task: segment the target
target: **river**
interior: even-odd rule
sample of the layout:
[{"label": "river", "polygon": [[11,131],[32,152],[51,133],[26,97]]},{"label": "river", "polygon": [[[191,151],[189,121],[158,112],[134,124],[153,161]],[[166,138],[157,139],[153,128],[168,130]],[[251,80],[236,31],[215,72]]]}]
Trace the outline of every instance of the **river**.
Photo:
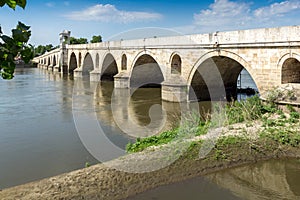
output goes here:
[{"label": "river", "polygon": [[[17,69],[14,80],[0,80],[0,90],[2,94],[0,98],[0,189],[17,185],[81,168],[88,164],[94,164],[99,162],[93,155],[93,148],[84,142],[84,136],[93,125],[89,119],[96,119],[98,125],[112,144],[120,149],[123,155],[126,144],[134,139],[133,134],[125,134],[123,126],[134,124],[135,129],[130,131],[139,131],[143,133],[142,128],[150,124],[155,127],[159,127],[156,131],[166,130],[176,125],[181,115],[182,105],[177,103],[161,102],[160,88],[142,88],[134,92],[126,90],[113,90],[112,82],[100,83],[91,83],[84,79],[74,79],[70,77],[63,77],[59,74],[55,74],[41,69],[33,68],[29,69]],[[158,188],[154,190],[155,197],[151,191],[140,195],[147,195],[139,199],[176,199],[177,193],[185,194],[190,193],[198,195],[197,191],[214,196],[202,196],[214,199],[221,197],[225,199],[247,199],[241,192],[233,190],[221,181],[231,179],[226,175],[231,174],[224,171],[223,175],[219,173],[168,186]],[[295,173],[289,184],[290,188],[299,187],[300,181],[295,172],[299,172],[299,162],[294,160],[293,168],[286,168],[285,173]],[[195,103],[199,110],[206,112],[211,106],[210,102]],[[108,154],[107,160],[119,156],[102,148],[101,150]],[[149,118],[149,108],[155,105],[161,105],[155,108]],[[271,166],[276,166],[283,163],[270,160]],[[82,123],[88,128],[83,134],[80,128]],[[81,116],[81,112],[88,115],[86,122]],[[262,192],[260,197],[268,197],[267,193]],[[101,146],[106,144],[101,141],[95,141]],[[248,180],[250,185],[255,184],[253,176],[252,182]],[[285,191],[275,190],[283,195]],[[277,178],[271,172],[270,176]],[[160,109],[162,105],[164,112]],[[118,117],[119,122],[115,122]],[[259,167],[256,171],[261,171]],[[77,120],[81,119],[80,124]],[[127,99],[128,95],[132,97]],[[184,185],[189,187],[180,187]],[[114,101],[110,98],[113,96]]]}]

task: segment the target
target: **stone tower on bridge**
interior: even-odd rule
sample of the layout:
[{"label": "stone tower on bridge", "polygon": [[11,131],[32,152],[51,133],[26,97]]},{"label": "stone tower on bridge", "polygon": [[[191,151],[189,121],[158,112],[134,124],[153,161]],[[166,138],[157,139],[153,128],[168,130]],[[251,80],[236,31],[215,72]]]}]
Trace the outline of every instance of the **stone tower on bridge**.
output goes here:
[{"label": "stone tower on bridge", "polygon": [[60,58],[58,69],[56,71],[62,70],[61,71],[62,73],[67,74],[68,72],[68,50],[66,46],[70,44],[70,37],[71,31],[64,30],[59,34],[60,38],[60,55],[61,60]]}]

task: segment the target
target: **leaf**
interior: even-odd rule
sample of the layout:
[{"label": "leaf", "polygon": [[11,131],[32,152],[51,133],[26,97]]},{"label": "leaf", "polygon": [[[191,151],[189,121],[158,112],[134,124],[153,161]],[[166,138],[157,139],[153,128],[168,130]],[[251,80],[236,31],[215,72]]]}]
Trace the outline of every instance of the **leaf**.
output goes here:
[{"label": "leaf", "polygon": [[1,38],[4,42],[9,44],[14,43],[14,40],[8,36],[4,35],[2,35]]},{"label": "leaf", "polygon": [[6,3],[4,0],[0,0],[0,7],[3,7]]},{"label": "leaf", "polygon": [[27,26],[23,23],[19,21],[18,22],[17,29],[24,31],[28,31],[30,28],[30,26]]},{"label": "leaf", "polygon": [[17,2],[16,2],[18,6],[22,7],[24,10],[26,5],[26,0],[17,0]]},{"label": "leaf", "polygon": [[21,51],[22,61],[23,59],[25,63],[28,63],[33,57],[33,52],[32,48],[28,47],[25,48],[25,49]]},{"label": "leaf", "polygon": [[13,29],[12,31],[12,35],[13,39],[17,42],[27,42],[29,38],[25,33],[27,32],[22,32],[22,31],[17,29]]},{"label": "leaf", "polygon": [[15,8],[17,4],[17,2],[13,0],[9,0],[5,2],[7,3],[7,4],[10,8],[15,9]]}]

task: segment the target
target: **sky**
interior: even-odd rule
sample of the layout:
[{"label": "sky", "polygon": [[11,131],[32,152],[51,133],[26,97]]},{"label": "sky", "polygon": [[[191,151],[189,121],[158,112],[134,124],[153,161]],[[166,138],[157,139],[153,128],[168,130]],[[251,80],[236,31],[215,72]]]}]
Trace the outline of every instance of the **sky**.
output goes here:
[{"label": "sky", "polygon": [[0,24],[4,33],[10,35],[10,30],[15,27],[18,21],[20,21],[31,26],[32,35],[29,42],[35,46],[40,45],[52,44],[54,46],[59,45],[59,33],[65,30],[71,31],[71,36],[78,38],[81,37],[91,39],[93,35],[101,35],[104,41],[115,40],[118,38],[127,39],[160,36],[203,33],[209,33],[217,31],[243,30],[248,29],[296,25],[300,25],[300,0],[254,0],[250,1],[242,0],[212,0],[208,1],[198,0],[105,0],[51,0],[47,1],[33,0],[27,0],[27,4],[24,10],[18,7],[15,11],[5,6],[0,9]]}]

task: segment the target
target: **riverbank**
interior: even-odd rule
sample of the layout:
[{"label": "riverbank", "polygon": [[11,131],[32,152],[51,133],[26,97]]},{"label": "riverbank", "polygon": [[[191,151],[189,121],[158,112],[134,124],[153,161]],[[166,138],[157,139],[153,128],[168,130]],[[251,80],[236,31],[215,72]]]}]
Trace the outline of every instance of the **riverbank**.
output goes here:
[{"label": "riverbank", "polygon": [[[121,158],[105,163],[35,182],[7,189],[0,192],[0,199],[118,199],[122,199],[161,185],[168,184],[197,176],[206,174],[227,168],[239,166],[264,160],[278,158],[300,158],[300,138],[299,134],[300,130],[299,113],[295,111],[291,107],[287,107],[288,112],[284,113],[274,107],[267,105],[262,107],[254,102],[256,104],[243,105],[244,111],[249,112],[252,110],[252,114],[247,114],[238,115],[236,106],[233,113],[227,112],[227,124],[225,128],[211,128],[209,134],[209,128],[202,129],[209,123],[202,123],[197,130],[193,138],[181,140],[166,140],[165,144],[156,145],[156,140],[139,140],[139,144],[151,144],[144,148],[139,148],[139,145],[129,145],[132,149],[136,149],[137,153],[131,153]],[[211,149],[205,157],[200,156],[199,153],[204,151],[208,143],[205,141],[213,141],[207,136],[216,132],[223,133],[214,143]],[[260,110],[266,110],[258,114],[258,109],[250,107],[254,105]],[[171,134],[165,134],[164,139],[169,136],[172,137],[175,135]],[[257,117],[254,119],[249,119],[253,116]],[[249,107],[245,109],[245,105]],[[163,139],[158,137],[159,140]]]}]

